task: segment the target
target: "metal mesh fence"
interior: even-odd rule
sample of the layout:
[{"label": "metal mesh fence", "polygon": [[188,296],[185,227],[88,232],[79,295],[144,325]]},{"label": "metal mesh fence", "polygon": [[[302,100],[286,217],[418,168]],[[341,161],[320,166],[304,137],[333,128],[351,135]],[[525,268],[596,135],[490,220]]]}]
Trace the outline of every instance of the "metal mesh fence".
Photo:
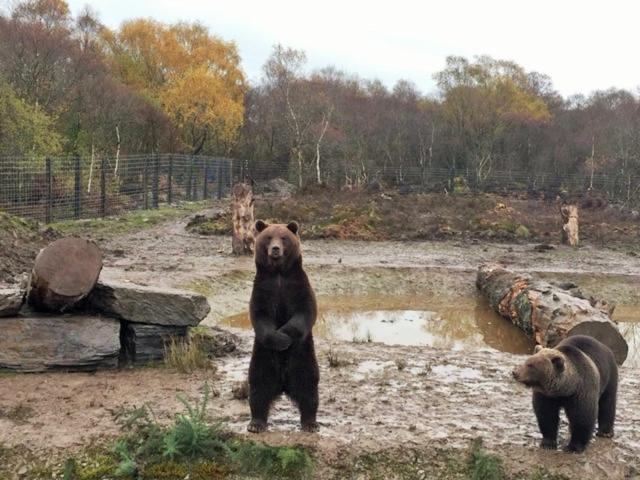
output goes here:
[{"label": "metal mesh fence", "polygon": [[[313,168],[301,172],[286,162],[263,162],[241,161],[228,158],[177,154],[147,154],[115,157],[108,156],[48,158],[0,157],[0,210],[45,222],[116,215],[129,210],[155,208],[159,205],[227,196],[233,183],[242,180],[251,182],[257,194],[269,191],[269,182],[275,179],[286,180],[294,189],[302,179],[303,185],[312,185],[318,181]],[[336,189],[377,186],[396,188],[407,193],[428,192],[488,192],[506,194],[525,192],[554,198],[560,191],[572,196],[582,196],[591,189],[608,200],[634,206],[640,205],[640,177],[629,174],[596,172],[592,175],[588,172],[562,174],[538,171],[515,171],[493,170],[479,177],[475,171],[431,168],[391,168],[369,172],[348,170],[337,163],[322,171],[322,183]]]},{"label": "metal mesh fence", "polygon": [[0,209],[12,214],[48,222],[115,215],[129,210],[155,208],[162,204],[226,196],[230,190],[233,160],[216,157],[169,154],[149,154],[114,157],[96,156],[92,159],[83,157],[43,158],[30,158],[0,157]]}]

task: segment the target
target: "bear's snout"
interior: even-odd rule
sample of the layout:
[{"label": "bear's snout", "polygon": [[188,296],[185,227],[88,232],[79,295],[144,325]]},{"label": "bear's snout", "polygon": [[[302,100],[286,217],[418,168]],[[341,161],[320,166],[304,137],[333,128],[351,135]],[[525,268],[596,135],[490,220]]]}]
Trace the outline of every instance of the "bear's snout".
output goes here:
[{"label": "bear's snout", "polygon": [[277,245],[273,245],[275,246],[271,246],[269,254],[271,257],[276,258],[280,257],[281,253],[281,248]]},{"label": "bear's snout", "polygon": [[519,382],[522,382],[522,379],[520,373],[520,367],[517,367],[512,370],[512,375],[515,380]]}]

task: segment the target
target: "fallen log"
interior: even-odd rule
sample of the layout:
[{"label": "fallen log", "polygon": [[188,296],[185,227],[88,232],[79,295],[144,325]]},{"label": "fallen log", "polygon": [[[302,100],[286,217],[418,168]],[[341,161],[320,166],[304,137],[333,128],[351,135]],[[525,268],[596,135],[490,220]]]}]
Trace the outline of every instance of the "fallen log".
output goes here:
[{"label": "fallen log", "polygon": [[88,315],[74,316],[67,315],[37,316],[4,318],[0,320],[1,333],[0,338],[0,368],[26,372],[37,372],[49,370],[60,370],[89,371],[117,367],[120,350],[120,321]]},{"label": "fallen log", "polygon": [[76,237],[66,237],[58,240],[41,250],[36,258],[31,276],[27,302],[38,310],[56,312],[63,312],[71,308],[90,293],[97,281],[103,265],[101,251],[94,242]]},{"label": "fallen log", "polygon": [[243,183],[239,183],[233,186],[232,193],[231,206],[233,227],[232,246],[233,253],[237,255],[249,255],[253,253],[254,239],[254,201],[252,189],[249,185]]},{"label": "fallen log", "polygon": [[484,264],[479,267],[476,282],[478,288],[484,293],[493,309],[519,327],[538,344],[547,347],[553,347],[567,336],[579,334],[592,336],[611,348],[619,365],[627,359],[628,347],[616,324],[611,318],[613,307],[605,301],[601,300],[582,298],[572,290],[565,290],[561,287],[530,276],[513,273],[495,264]]},{"label": "fallen log", "polygon": [[172,341],[182,341],[186,339],[187,335],[187,327],[183,327],[165,326],[123,322],[121,336],[122,352],[121,359],[127,363],[141,365],[163,360],[168,347]]},{"label": "fallen log", "polygon": [[209,303],[205,297],[191,292],[173,289],[164,289],[117,282],[99,281],[87,300],[87,306],[92,310],[130,322],[170,326],[196,326],[206,317],[210,310]]}]

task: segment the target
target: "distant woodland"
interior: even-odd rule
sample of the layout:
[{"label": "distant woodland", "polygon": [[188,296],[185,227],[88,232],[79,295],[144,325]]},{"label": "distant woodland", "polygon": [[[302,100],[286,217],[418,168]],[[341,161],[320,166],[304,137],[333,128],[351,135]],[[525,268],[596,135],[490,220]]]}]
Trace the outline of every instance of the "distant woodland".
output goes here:
[{"label": "distant woodland", "polygon": [[479,183],[495,172],[547,172],[552,175],[608,176],[628,186],[628,195],[636,194],[640,168],[640,102],[637,92],[613,89],[565,98],[555,91],[551,79],[543,73],[529,72],[515,62],[481,56],[471,58],[448,56],[444,70],[434,73],[437,91],[422,93],[410,82],[401,79],[393,87],[330,67],[310,72],[305,52],[276,44],[264,64],[262,77],[256,85],[247,81],[241,67],[241,58],[233,39],[222,39],[199,22],[166,24],[150,19],[130,19],[111,31],[89,7],[74,18],[64,0],[22,0],[0,15],[0,156],[30,159],[44,156],[105,155],[165,152],[227,156],[243,160],[248,170],[284,170],[297,185],[385,182],[401,183],[406,175],[425,175],[434,171],[462,172]]}]

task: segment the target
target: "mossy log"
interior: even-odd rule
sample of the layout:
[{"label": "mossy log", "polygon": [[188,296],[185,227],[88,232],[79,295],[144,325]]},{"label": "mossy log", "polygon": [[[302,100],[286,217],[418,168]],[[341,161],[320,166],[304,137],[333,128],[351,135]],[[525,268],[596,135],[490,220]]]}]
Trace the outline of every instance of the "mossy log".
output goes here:
[{"label": "mossy log", "polygon": [[28,295],[28,303],[38,310],[54,312],[63,312],[71,308],[90,293],[96,284],[103,265],[101,251],[94,242],[76,237],[66,237],[58,240],[41,250],[37,256],[32,270]]},{"label": "mossy log", "polygon": [[249,185],[242,183],[237,183],[232,190],[231,205],[233,229],[232,246],[233,253],[237,255],[249,255],[253,253],[254,239],[254,199],[252,190]]},{"label": "mossy log", "polygon": [[519,327],[538,344],[547,347],[553,347],[567,336],[579,334],[592,336],[611,348],[619,365],[627,359],[628,346],[611,317],[613,306],[604,300],[586,299],[576,292],[573,284],[560,286],[526,275],[513,273],[496,264],[484,264],[479,267],[477,275],[477,286],[486,296],[493,309]]}]

